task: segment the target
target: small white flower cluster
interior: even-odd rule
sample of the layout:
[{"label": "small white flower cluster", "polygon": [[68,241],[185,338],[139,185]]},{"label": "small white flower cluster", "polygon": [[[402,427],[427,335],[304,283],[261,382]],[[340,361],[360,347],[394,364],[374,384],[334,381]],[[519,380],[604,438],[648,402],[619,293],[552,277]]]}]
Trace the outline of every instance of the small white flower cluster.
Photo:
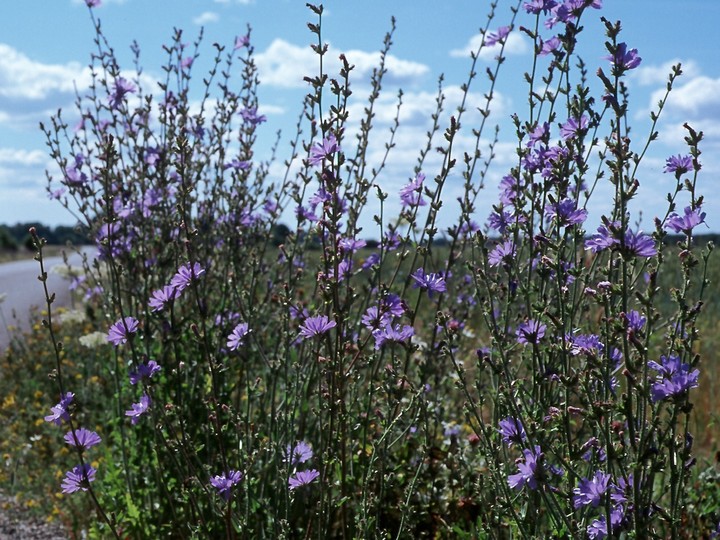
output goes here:
[{"label": "small white flower cluster", "polygon": [[103,332],[97,331],[80,337],[79,340],[82,345],[87,348],[91,349],[107,344],[107,334]]},{"label": "small white flower cluster", "polygon": [[80,310],[68,310],[70,311],[65,311],[59,314],[59,319],[61,323],[80,323],[85,321],[87,317],[85,312]]}]

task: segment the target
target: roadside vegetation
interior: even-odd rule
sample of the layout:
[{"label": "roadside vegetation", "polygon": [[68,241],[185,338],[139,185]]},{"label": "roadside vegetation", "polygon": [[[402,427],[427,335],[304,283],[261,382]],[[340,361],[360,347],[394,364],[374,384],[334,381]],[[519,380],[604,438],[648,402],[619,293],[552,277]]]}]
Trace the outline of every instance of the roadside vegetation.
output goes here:
[{"label": "roadside vegetation", "polygon": [[[343,55],[338,73],[324,72],[323,6],[307,5],[319,72],[308,75],[308,91],[290,148],[277,146],[266,161],[257,157],[256,137],[263,124],[251,31],[215,48],[214,68],[201,76],[191,70],[202,41],[189,45],[179,29],[167,47],[166,79],[150,89],[119,64],[94,12],[99,0],[86,0],[96,33],[92,92],[78,97],[79,124],[71,127],[60,112],[42,127],[62,176],[49,179],[48,193],[76,219],[83,239],[98,251],[66,274],[80,306],[73,310],[56,309],[46,283],[47,241],[36,226],[28,230],[46,297],[38,325],[1,358],[0,487],[80,538],[703,538],[720,533],[718,390],[720,367],[720,268],[712,242],[697,236],[704,226],[703,134],[688,126],[663,171],[673,182],[666,212],[641,226],[627,205],[643,193],[639,171],[667,95],[653,112],[650,134],[631,132],[632,105],[624,80],[642,59],[618,23],[605,20],[607,57],[591,76],[576,51],[585,18],[601,16],[601,0],[526,0],[501,16],[493,3],[483,27],[483,47],[501,44],[496,64],[483,71],[474,51],[463,91],[480,84],[485,102],[465,103],[445,115],[445,97],[439,85],[433,128],[418,140],[417,160],[398,193],[383,190],[383,176],[401,120],[386,134],[372,130],[394,28],[388,32],[364,109],[352,108],[353,67]],[[498,132],[488,124],[496,82],[503,75],[528,85],[528,103],[514,115],[517,157],[497,185],[488,185]],[[510,32],[523,31],[536,44],[533,63],[524,74],[503,73],[502,47]],[[452,175],[464,183],[450,227],[439,225]],[[585,227],[601,182],[614,188],[598,227]],[[476,216],[477,197],[494,197],[491,216]],[[385,154],[375,160],[368,150],[375,137],[384,137]],[[478,125],[465,125],[470,106],[481,112]],[[668,74],[667,93],[683,71],[679,64]],[[469,139],[475,151],[457,151]]]}]

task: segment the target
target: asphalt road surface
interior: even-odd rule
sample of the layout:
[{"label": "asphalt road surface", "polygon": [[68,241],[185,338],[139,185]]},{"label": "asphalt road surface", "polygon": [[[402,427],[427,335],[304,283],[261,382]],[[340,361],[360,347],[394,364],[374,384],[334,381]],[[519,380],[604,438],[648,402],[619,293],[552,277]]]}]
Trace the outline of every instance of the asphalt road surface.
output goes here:
[{"label": "asphalt road surface", "polygon": [[[41,311],[46,308],[45,296],[42,284],[38,279],[40,272],[40,264],[36,261],[32,259],[25,261],[17,261],[0,264],[0,296],[5,295],[3,300],[0,304],[0,351],[4,350],[10,342],[9,327],[16,327],[23,331],[28,330],[35,321],[30,320],[31,306],[39,306]],[[47,283],[50,294],[55,293],[56,298],[53,304],[53,309],[70,304],[69,280],[51,271],[54,266],[64,264],[62,257],[51,257],[43,260],[48,276]],[[69,258],[71,266],[81,266],[81,256],[74,253]]]}]

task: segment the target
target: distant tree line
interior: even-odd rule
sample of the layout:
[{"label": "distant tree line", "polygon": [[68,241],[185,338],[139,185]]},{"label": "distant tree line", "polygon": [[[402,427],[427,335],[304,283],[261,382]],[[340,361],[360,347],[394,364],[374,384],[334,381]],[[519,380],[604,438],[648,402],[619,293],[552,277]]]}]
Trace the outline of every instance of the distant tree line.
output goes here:
[{"label": "distant tree line", "polygon": [[13,225],[0,225],[0,250],[15,251],[22,249],[32,250],[33,248],[31,239],[28,231],[31,227],[35,227],[40,237],[45,238],[49,245],[65,245],[69,242],[75,245],[81,245],[89,243],[86,235],[73,226],[61,225],[54,227],[49,226],[36,222],[27,222],[25,223],[17,223]]},{"label": "distant tree line", "polygon": [[[52,227],[36,222],[26,222],[13,225],[0,225],[0,250],[15,251],[22,249],[33,249],[28,231],[30,227],[35,227],[40,237],[45,238],[49,245],[65,245],[69,242],[75,245],[87,244],[89,240],[85,232],[79,228],[74,226],[60,225]],[[281,223],[274,226],[272,232],[272,243],[276,246],[285,243],[288,236],[293,231],[286,225]],[[704,245],[711,240],[717,245],[720,240],[720,233],[710,233],[706,234],[694,235],[697,245]],[[668,235],[665,239],[666,244],[673,245],[684,239],[679,235]],[[442,236],[437,236],[434,242],[435,245],[441,247],[449,244],[449,238]],[[378,240],[366,239],[368,248],[373,249],[378,247]],[[317,238],[317,247],[319,250],[321,243]]]}]

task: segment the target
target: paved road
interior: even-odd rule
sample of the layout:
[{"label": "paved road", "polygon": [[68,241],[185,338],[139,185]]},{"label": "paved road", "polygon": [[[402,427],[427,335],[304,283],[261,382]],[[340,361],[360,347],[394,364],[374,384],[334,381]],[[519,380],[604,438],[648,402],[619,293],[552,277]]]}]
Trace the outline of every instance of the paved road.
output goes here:
[{"label": "paved road", "polygon": [[[31,306],[38,306],[43,310],[46,305],[42,283],[37,278],[40,272],[40,267],[38,262],[32,259],[25,261],[18,261],[0,264],[0,295],[5,294],[5,299],[0,305],[0,351],[5,349],[9,342],[8,326],[15,326],[25,330],[29,329],[33,321],[29,320]],[[62,257],[52,257],[44,260],[45,267],[48,274],[48,288],[51,293],[56,293],[56,299],[53,304],[53,308],[70,305],[70,296],[68,286],[70,281],[51,271],[54,266],[64,264]],[[81,265],[81,257],[73,253],[70,257],[70,263],[75,266]]]}]

